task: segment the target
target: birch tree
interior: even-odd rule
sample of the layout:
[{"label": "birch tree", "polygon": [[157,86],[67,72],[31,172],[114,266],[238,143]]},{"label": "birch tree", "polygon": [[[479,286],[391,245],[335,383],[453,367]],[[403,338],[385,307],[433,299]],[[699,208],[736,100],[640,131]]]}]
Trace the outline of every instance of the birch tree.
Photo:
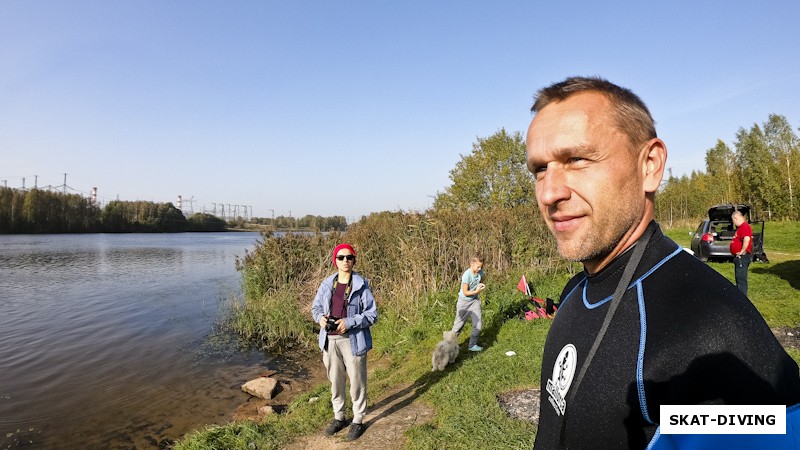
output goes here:
[{"label": "birch tree", "polygon": [[784,115],[770,114],[768,121],[764,123],[764,134],[769,151],[776,165],[776,175],[779,179],[779,184],[785,186],[786,192],[785,200],[780,203],[789,203],[784,207],[780,208],[779,213],[783,216],[794,219],[798,218],[795,196],[796,191],[797,177],[793,172],[797,172],[798,148],[798,139]]},{"label": "birch tree", "polygon": [[706,164],[706,172],[710,179],[711,187],[711,192],[715,202],[722,203],[728,203],[737,201],[738,193],[736,187],[736,178],[735,156],[730,147],[718,138],[716,146],[707,151],[705,160]]}]

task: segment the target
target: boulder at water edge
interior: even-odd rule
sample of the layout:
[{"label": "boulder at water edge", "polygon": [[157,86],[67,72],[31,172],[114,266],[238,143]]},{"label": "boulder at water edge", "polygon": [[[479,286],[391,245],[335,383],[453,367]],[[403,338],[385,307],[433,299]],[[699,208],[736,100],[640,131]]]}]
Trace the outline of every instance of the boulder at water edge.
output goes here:
[{"label": "boulder at water edge", "polygon": [[275,394],[279,382],[272,378],[260,377],[250,381],[242,385],[242,390],[251,395],[264,399],[271,399]]}]

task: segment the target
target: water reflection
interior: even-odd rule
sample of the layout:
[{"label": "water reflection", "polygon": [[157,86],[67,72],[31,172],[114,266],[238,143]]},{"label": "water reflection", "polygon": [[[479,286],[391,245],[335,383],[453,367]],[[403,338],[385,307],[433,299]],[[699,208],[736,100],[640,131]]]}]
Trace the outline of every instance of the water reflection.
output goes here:
[{"label": "water reflection", "polygon": [[204,424],[224,422],[242,399],[237,387],[245,379],[279,362],[265,361],[262,354],[237,352],[234,345],[211,352],[204,346],[216,320],[219,300],[238,291],[239,277],[234,268],[235,257],[251,247],[258,237],[257,233],[214,233],[208,234],[150,235],[88,235],[0,236],[0,431],[0,447],[71,448],[151,448]]}]

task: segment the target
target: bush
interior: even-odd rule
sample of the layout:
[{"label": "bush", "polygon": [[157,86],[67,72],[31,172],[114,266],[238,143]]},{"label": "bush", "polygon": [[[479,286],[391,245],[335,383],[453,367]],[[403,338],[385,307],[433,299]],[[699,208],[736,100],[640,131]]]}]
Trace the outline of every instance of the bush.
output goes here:
[{"label": "bush", "polygon": [[199,232],[203,231],[216,232],[225,231],[227,227],[226,221],[210,214],[200,213],[192,215],[188,219],[190,231],[195,231]]}]

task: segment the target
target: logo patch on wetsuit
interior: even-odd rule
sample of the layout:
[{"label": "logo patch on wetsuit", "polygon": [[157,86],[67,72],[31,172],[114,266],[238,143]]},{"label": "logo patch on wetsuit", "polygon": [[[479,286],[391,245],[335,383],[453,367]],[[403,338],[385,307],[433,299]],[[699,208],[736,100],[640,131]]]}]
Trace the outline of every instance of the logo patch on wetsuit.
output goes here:
[{"label": "logo patch on wetsuit", "polygon": [[547,382],[546,389],[549,394],[549,400],[551,404],[555,409],[558,415],[563,415],[566,408],[566,395],[574,377],[577,363],[577,351],[573,344],[567,344],[561,351],[556,359],[553,369],[551,378]]}]

